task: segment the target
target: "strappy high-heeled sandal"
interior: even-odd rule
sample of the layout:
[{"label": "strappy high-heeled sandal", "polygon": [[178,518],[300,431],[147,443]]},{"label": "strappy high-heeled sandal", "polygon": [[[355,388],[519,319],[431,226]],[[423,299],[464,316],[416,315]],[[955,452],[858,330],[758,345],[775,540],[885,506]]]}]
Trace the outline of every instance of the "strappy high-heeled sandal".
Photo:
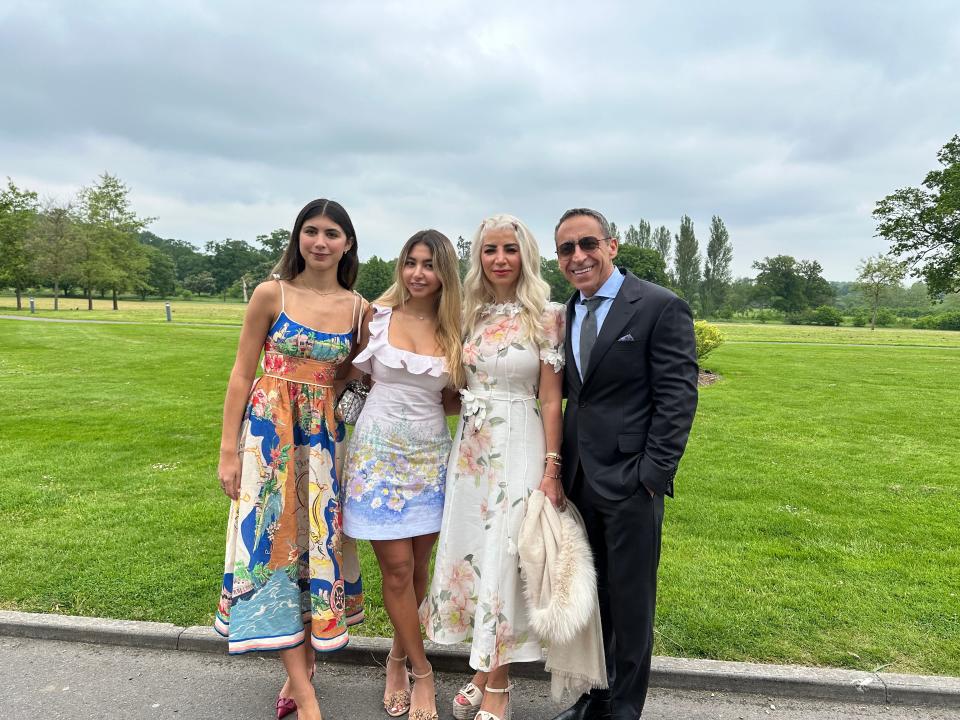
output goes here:
[{"label": "strappy high-heeled sandal", "polygon": [[[409,720],[439,720],[439,716],[436,710],[431,712],[422,708],[415,708],[411,707],[409,711]],[[432,665],[431,668],[427,673],[419,674],[411,671],[411,675],[415,681],[425,679],[433,675]]]},{"label": "strappy high-heeled sandal", "polygon": [[468,702],[468,704],[459,704],[455,695],[453,702],[453,707],[452,714],[456,720],[473,720],[482,702],[483,694],[481,690],[472,682],[468,682],[458,690],[458,695],[462,695]]},{"label": "strappy high-heeled sandal", "polygon": [[[383,703],[386,714],[391,717],[398,717],[408,713],[410,706],[410,691],[408,687],[405,689],[397,690],[384,697]],[[394,657],[391,650],[387,657],[387,664],[391,661],[404,663],[405,673],[407,656],[400,658]],[[407,674],[408,680],[409,683],[409,674]]]},{"label": "strappy high-heeled sandal", "polygon": [[[502,717],[500,717],[488,711],[481,710],[476,713],[475,720],[511,720],[512,712],[512,697],[508,697],[507,704]],[[500,694],[509,693],[514,687],[511,682],[506,688],[495,688],[485,685],[484,693],[489,693]]]}]

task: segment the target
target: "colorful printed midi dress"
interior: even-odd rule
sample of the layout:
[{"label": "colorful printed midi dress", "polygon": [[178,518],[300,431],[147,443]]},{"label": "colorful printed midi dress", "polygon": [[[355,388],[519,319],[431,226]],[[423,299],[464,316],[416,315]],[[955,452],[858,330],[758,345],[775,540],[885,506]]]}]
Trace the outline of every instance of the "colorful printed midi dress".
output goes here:
[{"label": "colorful printed midi dress", "polygon": [[354,430],[344,466],[344,530],[352,537],[373,540],[409,538],[439,532],[444,502],[446,471],[451,439],[442,405],[441,391],[450,383],[445,358],[419,354],[397,348],[389,343],[389,330],[392,308],[375,306],[367,347],[357,355],[352,364],[371,375],[374,383]]},{"label": "colorful printed midi dress", "polygon": [[479,325],[463,346],[463,360],[467,373],[467,387],[462,393],[463,409],[450,457],[446,498],[432,581],[419,613],[428,638],[442,644],[471,642],[470,667],[485,672],[507,663],[540,661],[541,643],[529,625],[516,545],[529,494],[540,485],[545,467],[545,437],[537,402],[541,365],[547,363],[558,373],[563,368],[564,306],[549,303],[542,316],[543,337],[536,342],[525,338],[518,304],[487,305]]},{"label": "colorful printed midi dress", "polygon": [[214,628],[227,638],[230,654],[286,649],[305,642],[305,625],[309,626],[312,646],[319,651],[337,650],[348,643],[348,626],[363,620],[362,586],[355,544],[342,534],[336,445],[344,439],[344,424],[334,419],[333,375],[350,354],[353,333],[337,334],[318,332],[293,320],[282,310],[269,332],[264,345],[263,371],[252,388],[241,431],[242,470],[239,500],[231,502],[227,534],[223,584]]}]

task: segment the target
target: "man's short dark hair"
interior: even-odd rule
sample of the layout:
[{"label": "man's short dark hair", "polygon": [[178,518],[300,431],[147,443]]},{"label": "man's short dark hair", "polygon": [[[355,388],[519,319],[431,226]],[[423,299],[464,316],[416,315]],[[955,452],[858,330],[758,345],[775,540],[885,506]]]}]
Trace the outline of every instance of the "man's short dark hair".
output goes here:
[{"label": "man's short dark hair", "polygon": [[603,214],[596,210],[585,208],[574,208],[568,210],[562,215],[555,228],[554,234],[555,240],[560,225],[568,219],[577,216],[586,216],[594,218],[600,224],[604,239],[611,237],[612,233],[610,224]]}]

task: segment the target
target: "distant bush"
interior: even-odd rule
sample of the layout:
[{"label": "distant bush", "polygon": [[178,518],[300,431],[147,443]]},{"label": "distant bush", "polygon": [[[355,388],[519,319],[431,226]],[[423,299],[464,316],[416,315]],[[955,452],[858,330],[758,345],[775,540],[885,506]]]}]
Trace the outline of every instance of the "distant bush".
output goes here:
[{"label": "distant bush", "polygon": [[960,331],[960,311],[952,311],[935,315],[928,315],[918,318],[914,323],[914,328],[925,329],[954,330]]},{"label": "distant bush", "polygon": [[897,316],[890,308],[881,307],[877,309],[876,325],[879,326],[884,327],[892,325],[896,322]]},{"label": "distant bush", "polygon": [[699,320],[694,323],[696,342],[697,361],[701,361],[711,352],[722,344],[724,340],[723,335],[716,326],[703,320]]},{"label": "distant bush", "polygon": [[813,310],[809,315],[810,324],[829,326],[839,326],[842,321],[842,315],[839,310],[831,306],[823,305]]},{"label": "distant bush", "polygon": [[858,308],[852,316],[852,324],[856,327],[864,327],[870,323],[870,312],[865,308]]},{"label": "distant bush", "polygon": [[194,293],[187,289],[182,289],[179,293],[179,297],[184,300],[190,300],[194,297]]},{"label": "distant bush", "polygon": [[755,313],[754,317],[759,323],[764,324],[767,322],[775,320],[777,316],[773,311],[766,309],[761,309]]}]

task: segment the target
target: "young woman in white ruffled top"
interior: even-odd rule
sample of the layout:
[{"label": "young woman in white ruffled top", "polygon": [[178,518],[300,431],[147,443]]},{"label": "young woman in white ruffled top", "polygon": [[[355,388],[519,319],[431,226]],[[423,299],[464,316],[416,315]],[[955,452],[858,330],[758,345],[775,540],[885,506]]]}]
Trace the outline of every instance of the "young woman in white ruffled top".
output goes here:
[{"label": "young woman in white ruffled top", "polygon": [[563,506],[560,466],[563,343],[565,313],[562,305],[548,302],[549,288],[539,275],[540,261],[538,245],[527,227],[515,217],[500,214],[484,221],[473,238],[470,268],[465,278],[463,363],[467,371],[462,413],[449,463],[446,503],[432,583],[420,613],[428,638],[439,643],[471,642],[470,666],[477,672],[453,699],[453,713],[458,720],[506,720],[510,717],[509,664],[541,660],[541,644],[529,625],[520,575],[516,543],[529,494],[539,487],[556,506]]},{"label": "young woman in white ruffled top", "polygon": [[[371,376],[373,385],[356,424],[345,461],[342,484],[344,533],[353,538],[370,540],[381,568],[383,601],[394,628],[393,647],[387,659],[384,710],[394,718],[409,711],[411,720],[437,720],[435,690],[431,667],[424,652],[417,610],[425,595],[431,552],[440,528],[444,502],[447,465],[451,442],[444,406],[456,413],[457,397],[454,388],[462,385],[460,284],[457,255],[449,239],[434,229],[415,233],[401,249],[393,285],[370,308],[361,327],[360,350],[352,364],[361,372]],[[411,692],[406,663],[408,659],[415,683]]]}]

